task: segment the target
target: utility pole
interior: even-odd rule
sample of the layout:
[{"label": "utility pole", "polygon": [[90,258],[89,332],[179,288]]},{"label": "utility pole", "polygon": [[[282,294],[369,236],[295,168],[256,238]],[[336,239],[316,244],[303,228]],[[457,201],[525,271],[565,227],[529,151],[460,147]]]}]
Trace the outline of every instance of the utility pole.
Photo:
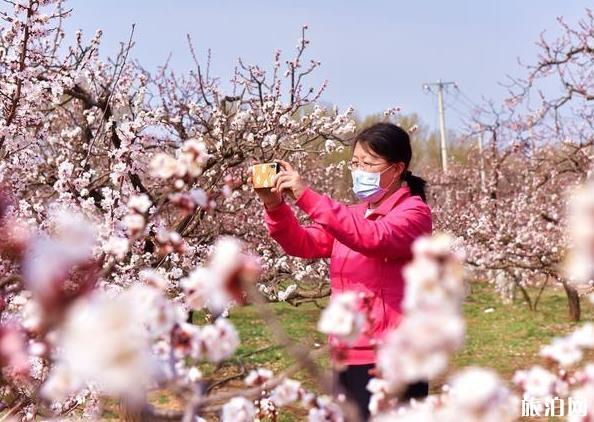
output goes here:
[{"label": "utility pole", "polygon": [[448,170],[447,147],[446,136],[445,117],[445,113],[443,103],[443,93],[445,88],[450,85],[456,86],[456,83],[452,81],[447,82],[443,82],[440,80],[434,83],[427,83],[423,85],[424,89],[432,92],[431,87],[437,87],[438,106],[439,118],[440,129],[441,147],[441,154],[442,168],[443,172],[447,174]]}]

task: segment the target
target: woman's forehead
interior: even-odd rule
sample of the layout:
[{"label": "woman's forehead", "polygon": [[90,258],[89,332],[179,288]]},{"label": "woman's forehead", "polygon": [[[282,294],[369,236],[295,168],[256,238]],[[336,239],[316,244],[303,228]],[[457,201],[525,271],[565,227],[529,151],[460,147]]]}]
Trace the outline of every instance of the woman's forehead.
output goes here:
[{"label": "woman's forehead", "polygon": [[355,157],[361,159],[371,158],[376,159],[380,159],[383,158],[372,151],[371,150],[368,145],[360,142],[357,142],[353,150],[353,157]]}]

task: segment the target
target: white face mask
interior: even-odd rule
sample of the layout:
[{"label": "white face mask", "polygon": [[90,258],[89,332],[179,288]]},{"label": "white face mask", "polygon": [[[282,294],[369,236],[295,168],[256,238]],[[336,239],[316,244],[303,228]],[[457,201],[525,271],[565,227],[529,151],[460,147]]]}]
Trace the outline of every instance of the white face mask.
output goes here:
[{"label": "white face mask", "polygon": [[353,183],[353,190],[356,196],[361,200],[365,200],[369,202],[376,202],[384,196],[387,190],[381,187],[380,184],[381,174],[392,167],[392,165],[381,172],[367,172],[362,170],[356,169],[351,172]]}]

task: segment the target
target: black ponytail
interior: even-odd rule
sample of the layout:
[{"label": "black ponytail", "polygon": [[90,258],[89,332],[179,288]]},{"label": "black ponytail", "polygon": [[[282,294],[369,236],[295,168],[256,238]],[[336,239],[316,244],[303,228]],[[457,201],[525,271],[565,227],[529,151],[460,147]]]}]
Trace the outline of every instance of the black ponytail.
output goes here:
[{"label": "black ponytail", "polygon": [[402,180],[406,182],[412,195],[416,195],[426,202],[426,193],[425,191],[427,183],[423,178],[414,175],[408,170],[412,157],[412,149],[409,135],[407,131],[392,123],[381,122],[373,125],[365,129],[355,136],[353,146],[358,142],[370,148],[373,152],[382,157],[390,163],[404,162],[405,166],[405,171],[402,176]]},{"label": "black ponytail", "polygon": [[407,184],[410,190],[411,195],[415,195],[420,196],[423,201],[426,202],[426,195],[425,190],[427,183],[424,179],[418,176],[413,175],[411,171],[408,170],[403,173],[403,179]]}]

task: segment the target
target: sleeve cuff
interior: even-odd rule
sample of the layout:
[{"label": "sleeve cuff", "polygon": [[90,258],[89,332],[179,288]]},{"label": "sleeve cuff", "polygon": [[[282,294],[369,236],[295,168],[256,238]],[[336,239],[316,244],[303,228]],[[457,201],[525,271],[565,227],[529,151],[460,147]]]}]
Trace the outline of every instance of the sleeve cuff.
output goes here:
[{"label": "sleeve cuff", "polygon": [[287,214],[287,212],[291,212],[290,208],[287,203],[283,201],[282,203],[275,207],[271,209],[264,208],[265,212],[264,211],[264,216],[266,223],[273,223],[278,222],[283,220]]}]

